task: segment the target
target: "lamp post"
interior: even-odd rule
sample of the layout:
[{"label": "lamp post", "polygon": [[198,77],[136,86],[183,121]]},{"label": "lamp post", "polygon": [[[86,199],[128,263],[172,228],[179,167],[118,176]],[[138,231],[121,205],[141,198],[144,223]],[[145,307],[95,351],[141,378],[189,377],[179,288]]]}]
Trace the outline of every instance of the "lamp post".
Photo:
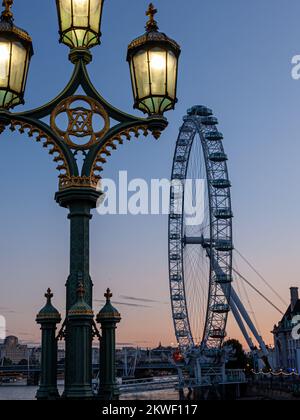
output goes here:
[{"label": "lamp post", "polygon": [[116,381],[116,359],[115,355],[116,351],[116,331],[117,325],[121,320],[121,316],[117,309],[114,308],[111,303],[112,294],[109,288],[104,295],[106,302],[105,306],[101,309],[96,318],[97,322],[101,325],[102,334],[100,344],[100,384],[98,394],[99,398],[103,400],[117,400],[119,396],[118,387]]},{"label": "lamp post", "polygon": [[[7,128],[27,134],[43,145],[56,162],[59,173],[59,189],[55,197],[58,204],[69,211],[70,229],[70,272],[66,286],[66,318],[59,336],[66,339],[66,364],[65,381],[68,386],[64,396],[68,399],[68,390],[73,390],[76,384],[76,392],[70,392],[78,398],[90,398],[91,382],[87,387],[86,378],[91,378],[92,367],[90,361],[91,343],[89,339],[79,343],[74,332],[75,324],[72,310],[78,303],[78,282],[81,286],[80,298],[92,312],[93,302],[92,291],[93,287],[89,269],[89,227],[93,209],[97,206],[97,202],[102,193],[99,187],[103,165],[116,147],[134,136],[151,134],[158,139],[168,123],[163,113],[174,108],[176,101],[177,72],[180,49],[177,43],[158,31],[158,26],[154,18],[157,11],[151,3],[147,12],[148,20],[145,34],[130,43],[127,58],[130,68],[135,107],[148,115],[143,118],[125,113],[108,103],[94,87],[89,77],[87,66],[92,60],[91,48],[100,44],[101,30],[101,22],[104,0],[56,0],[59,24],[60,41],[70,48],[69,58],[75,67],[69,82],[65,88],[56,98],[36,109],[12,114],[11,109],[16,105],[24,103],[24,94],[28,70],[33,51],[31,38],[26,32],[15,26],[11,8],[14,0],[3,0],[4,9],[0,22],[0,133]],[[82,361],[81,354],[86,355],[84,368],[80,367],[83,374],[76,379],[80,382],[74,383],[74,372]],[[93,321],[89,320],[84,324],[90,329],[89,336],[100,336]],[[102,118],[103,128],[99,131],[93,126],[94,116]],[[64,128],[57,124],[57,120],[64,113],[67,123]],[[82,153],[85,159],[82,168],[77,162],[77,156]],[[45,123],[44,117],[50,117],[50,124]],[[84,94],[76,93],[81,86]],[[54,365],[46,369],[56,369]]]},{"label": "lamp post", "polygon": [[49,288],[45,295],[47,302],[41,311],[37,314],[36,322],[41,325],[42,335],[42,343],[41,374],[40,386],[37,395],[37,399],[44,400],[57,399],[59,395],[57,388],[57,369],[53,369],[57,362],[58,346],[56,336],[56,325],[61,322],[61,317],[58,311],[53,306],[51,300],[54,297]]}]

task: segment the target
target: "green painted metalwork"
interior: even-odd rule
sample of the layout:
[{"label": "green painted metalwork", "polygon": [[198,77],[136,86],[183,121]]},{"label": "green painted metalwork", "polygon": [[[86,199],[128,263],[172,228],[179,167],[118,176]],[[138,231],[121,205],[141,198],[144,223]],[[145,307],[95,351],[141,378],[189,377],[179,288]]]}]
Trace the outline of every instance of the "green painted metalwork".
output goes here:
[{"label": "green painted metalwork", "polygon": [[[99,331],[93,331],[94,326],[92,313],[79,316],[74,311],[79,302],[77,289],[79,279],[85,292],[79,299],[92,311],[93,293],[93,286],[89,271],[89,231],[92,209],[94,209],[101,194],[97,184],[100,179],[98,161],[106,160],[100,156],[103,150],[107,157],[111,154],[105,147],[115,149],[114,141],[122,142],[124,137],[138,136],[140,129],[145,135],[151,132],[156,139],[169,123],[162,115],[155,115],[148,118],[141,118],[121,111],[105,100],[91,82],[87,67],[93,59],[89,49],[75,49],[70,52],[69,59],[74,65],[73,72],[67,85],[56,97],[40,107],[22,112],[13,112],[0,107],[0,134],[8,127],[13,131],[18,130],[22,134],[26,134],[42,144],[53,158],[60,173],[60,186],[55,198],[60,206],[69,210],[70,230],[70,273],[67,281],[66,316],[59,338],[64,338],[66,342],[66,351],[65,398],[91,398],[92,366],[91,360],[92,336],[99,336]],[[79,150],[84,150],[85,161],[81,170],[76,160],[77,150],[56,130],[53,121],[65,104],[71,103],[80,87],[84,91],[86,102],[94,104],[102,112],[106,125],[102,136],[95,137],[90,146],[86,147],[77,146]],[[61,320],[57,317],[49,320],[38,315],[37,321],[42,327],[42,377],[41,386],[37,397],[43,399],[58,398],[56,383],[57,345],[55,338],[56,324]],[[115,343],[115,329],[118,319],[102,319],[100,315],[97,319],[101,320],[103,335],[101,343],[103,380],[108,384],[108,388],[102,388],[102,396],[116,398],[118,393],[115,384],[114,359]],[[78,111],[87,115],[87,111],[82,109]],[[77,125],[77,129],[83,131],[82,125]]]},{"label": "green painted metalwork", "polygon": [[77,297],[76,303],[72,306],[68,312],[68,321],[66,356],[66,373],[64,399],[93,399],[92,382],[92,373],[91,369],[92,361],[92,344],[93,336],[92,332],[93,318],[93,312],[90,305],[84,299],[85,293],[85,289],[83,285],[81,275],[78,276]]},{"label": "green painted metalwork", "polygon": [[117,325],[121,320],[121,314],[112,306],[111,301],[112,294],[108,288],[104,296],[106,297],[106,303],[97,316],[97,322],[101,324],[102,336],[100,342],[100,383],[98,395],[99,399],[108,401],[111,400],[118,400],[120,395],[116,379],[116,361],[115,357],[116,351],[116,331]]},{"label": "green painted metalwork", "polygon": [[32,110],[19,113],[14,113],[0,108],[0,123],[3,128],[7,127],[12,120],[28,123],[34,127],[41,130],[51,137],[54,143],[62,149],[65,158],[68,163],[71,177],[80,175],[79,171],[73,151],[64,143],[49,125],[41,120],[49,116],[63,100],[73,96],[81,85],[87,96],[94,99],[102,105],[110,118],[120,123],[112,127],[102,140],[101,140],[88,151],[82,173],[82,175],[89,176],[92,170],[92,164],[96,156],[99,151],[111,137],[123,132],[125,129],[132,128],[143,125],[153,132],[162,131],[167,127],[168,123],[166,119],[162,116],[146,118],[141,118],[125,113],[109,104],[94,87],[89,77],[87,66],[86,53],[80,52],[75,60],[74,56],[71,57],[74,63],[74,70],[69,82],[63,91],[55,98],[47,104]]},{"label": "green painted metalwork", "polygon": [[39,388],[36,396],[38,400],[50,400],[57,399],[59,395],[57,387],[57,352],[56,325],[61,322],[61,317],[59,313],[52,305],[51,300],[53,296],[49,288],[45,295],[47,302],[44,308],[37,314],[36,322],[41,325],[42,335],[42,347],[41,370],[41,379]]}]

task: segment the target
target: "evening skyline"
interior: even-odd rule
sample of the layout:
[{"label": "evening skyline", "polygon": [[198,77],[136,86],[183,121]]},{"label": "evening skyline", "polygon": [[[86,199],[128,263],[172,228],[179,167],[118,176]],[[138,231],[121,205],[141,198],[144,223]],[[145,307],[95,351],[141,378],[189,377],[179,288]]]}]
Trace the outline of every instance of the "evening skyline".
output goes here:
[{"label": "evening skyline", "polygon": [[[167,114],[170,124],[158,142],[151,138],[135,140],[124,145],[112,154],[104,168],[103,176],[117,179],[119,170],[127,170],[130,178],[169,178],[176,139],[182,118],[189,107],[198,103],[210,106],[220,121],[220,130],[224,135],[224,146],[229,158],[229,170],[232,186],[234,221],[234,245],[249,259],[285,300],[289,302],[289,286],[300,286],[300,273],[297,265],[299,225],[295,212],[300,207],[300,198],[298,192],[300,139],[300,83],[291,77],[292,57],[300,53],[299,2],[290,0],[288,8],[282,0],[256,0],[241,4],[240,0],[202,2],[198,0],[188,0],[188,7],[183,7],[180,0],[156,0],[155,5],[158,9],[157,19],[161,30],[177,40],[182,48],[179,72],[178,103],[175,111]],[[55,306],[62,311],[65,300],[65,284],[68,274],[69,248],[69,228],[66,211],[58,207],[53,198],[57,188],[57,174],[50,158],[40,146],[26,137],[7,131],[1,136],[0,170],[2,198],[0,211],[2,236],[0,257],[1,277],[0,314],[6,316],[8,331],[31,343],[39,342],[40,332],[34,321],[36,314],[44,304],[44,294],[49,285],[53,291]],[[95,212],[91,227],[91,272],[94,285],[94,309],[97,313],[103,304],[103,293],[109,285],[114,294],[113,301],[122,314],[122,322],[118,329],[118,342],[146,347],[175,342],[169,299],[167,247],[167,216],[100,216]],[[128,65],[125,60],[128,43],[143,32],[148,1],[131,0],[130,5],[120,0],[107,0],[104,8],[102,45],[91,50],[95,59],[89,67],[92,79],[104,98],[131,113],[133,103]],[[15,0],[15,24],[29,31],[33,38],[35,53],[31,64],[25,98],[25,109],[33,108],[53,98],[69,79],[73,67],[68,61],[68,49],[57,43],[58,32],[55,2],[32,0],[30,10],[24,2]],[[281,316],[249,291],[260,329],[267,343],[272,343],[270,331]],[[270,293],[253,273],[237,258],[240,271],[265,293]],[[242,338],[233,321],[229,321],[228,336]],[[282,310],[286,309],[276,297],[269,295]]]}]

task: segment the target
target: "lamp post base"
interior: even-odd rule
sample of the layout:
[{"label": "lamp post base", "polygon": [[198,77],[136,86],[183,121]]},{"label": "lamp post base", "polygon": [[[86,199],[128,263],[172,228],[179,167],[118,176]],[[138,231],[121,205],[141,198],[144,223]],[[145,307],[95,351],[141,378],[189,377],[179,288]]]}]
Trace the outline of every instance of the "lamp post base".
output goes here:
[{"label": "lamp post base", "polygon": [[103,387],[100,391],[98,396],[97,397],[98,400],[103,401],[118,401],[120,398],[121,393],[120,392],[119,388],[115,386],[106,386],[108,387]]},{"label": "lamp post base", "polygon": [[36,397],[37,400],[59,400],[60,398],[59,392],[58,392],[57,388],[53,387],[54,388],[45,387],[41,386],[37,392]]},{"label": "lamp post base", "polygon": [[72,386],[72,388],[68,389],[66,389],[64,393],[62,398],[66,400],[92,400],[94,399],[94,395],[92,391],[90,386],[84,387],[85,388],[81,387]]}]

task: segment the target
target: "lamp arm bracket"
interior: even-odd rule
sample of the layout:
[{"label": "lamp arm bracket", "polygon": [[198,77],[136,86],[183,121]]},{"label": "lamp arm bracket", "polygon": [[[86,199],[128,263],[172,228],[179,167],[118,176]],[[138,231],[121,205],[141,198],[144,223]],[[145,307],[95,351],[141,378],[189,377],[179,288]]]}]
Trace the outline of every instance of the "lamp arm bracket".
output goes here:
[{"label": "lamp arm bracket", "polygon": [[32,110],[26,111],[22,113],[14,113],[15,117],[22,116],[37,119],[41,119],[49,116],[61,101],[73,95],[76,91],[80,85],[80,76],[81,68],[79,62],[75,66],[73,73],[69,82],[59,95],[53,99],[53,100],[42,106]]},{"label": "lamp arm bracket", "polygon": [[[60,172],[62,177],[88,177],[95,176],[100,179],[99,173],[103,168],[98,166],[98,162],[105,163],[105,158],[101,156],[110,156],[110,150],[115,150],[119,144],[122,144],[124,138],[130,140],[132,136],[139,137],[141,131],[145,136],[150,132],[158,139],[162,131],[167,127],[168,123],[166,119],[162,116],[152,116],[148,118],[140,118],[123,112],[109,104],[100,94],[93,85],[89,76],[84,59],[80,59],[75,63],[74,71],[68,84],[58,96],[46,104],[38,108],[20,113],[12,113],[6,110],[0,109],[0,134],[9,124],[12,131],[18,129],[21,134],[27,132],[30,138],[36,133],[36,141],[43,141],[43,147],[49,148],[49,153],[54,156],[54,161],[59,163],[57,168]],[[119,123],[109,129],[105,135],[87,151],[85,161],[80,175],[76,160],[71,148],[50,125],[40,120],[51,115],[61,103],[61,102],[70,98],[75,94],[80,85],[88,97],[93,99],[103,107],[109,118],[113,119]]]},{"label": "lamp arm bracket", "polygon": [[0,110],[0,123],[3,132],[7,126],[12,131],[18,130],[20,134],[27,134],[29,138],[34,138],[36,142],[40,142],[44,148],[48,149],[49,154],[52,155],[53,159],[58,165],[56,169],[60,172],[60,176],[79,176],[78,169],[74,155],[71,152],[68,147],[56,133],[44,122],[21,114],[14,114],[7,111]]},{"label": "lamp arm bracket", "polygon": [[115,120],[121,123],[128,122],[137,122],[135,121],[144,122],[148,119],[134,116],[135,115],[128,114],[116,108],[104,99],[94,86],[90,79],[86,65],[82,60],[80,63],[81,71],[80,69],[81,75],[81,85],[87,96],[91,97],[100,103],[105,109],[110,117]]},{"label": "lamp arm bracket", "polygon": [[108,103],[101,95],[94,86],[91,81],[87,69],[86,62],[82,59],[75,63],[74,71],[69,82],[60,94],[51,101],[44,105],[35,109],[15,114],[16,117],[20,115],[27,117],[38,119],[44,118],[51,114],[54,109],[65,99],[72,96],[81,85],[86,95],[99,102],[105,109],[110,117],[119,122],[138,121],[146,121],[147,119],[138,117],[125,113]]},{"label": "lamp arm bracket", "polygon": [[103,169],[101,165],[106,163],[106,158],[110,156],[112,151],[116,150],[118,146],[123,144],[125,140],[131,141],[132,137],[138,138],[142,133],[145,137],[151,132],[155,138],[159,138],[162,131],[169,125],[165,118],[153,118],[142,120],[138,119],[118,124],[111,128],[101,140],[93,146],[92,146],[87,155],[82,170],[82,176],[95,176],[100,178],[99,174],[101,173]]}]

